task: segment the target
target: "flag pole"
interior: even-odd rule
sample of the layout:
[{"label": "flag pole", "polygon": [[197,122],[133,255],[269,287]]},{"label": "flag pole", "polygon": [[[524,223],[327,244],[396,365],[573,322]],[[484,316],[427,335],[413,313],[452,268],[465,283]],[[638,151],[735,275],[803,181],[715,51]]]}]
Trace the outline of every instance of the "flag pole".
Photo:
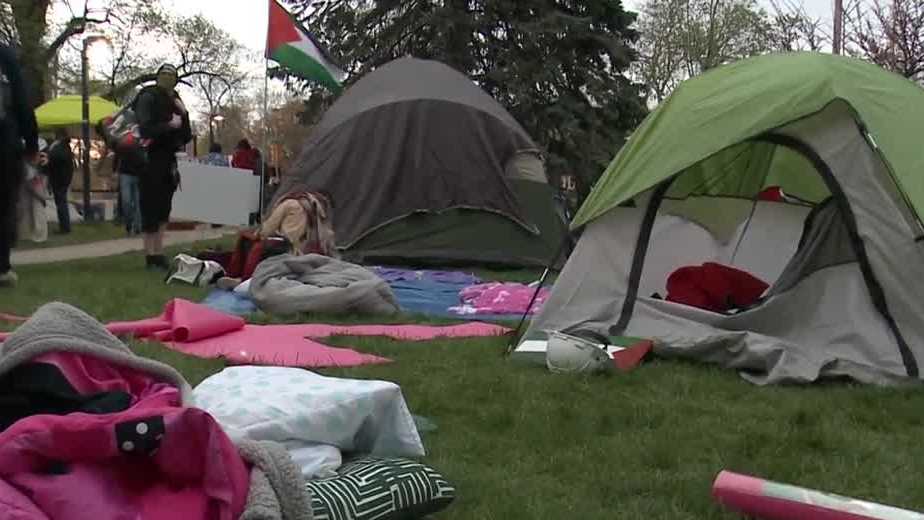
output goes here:
[{"label": "flag pole", "polygon": [[262,141],[263,159],[261,163],[260,196],[259,206],[260,218],[261,223],[264,212],[264,206],[266,179],[266,168],[270,158],[270,152],[268,148],[268,134],[269,130],[268,119],[268,58],[265,57],[264,78],[263,120],[263,137]]}]

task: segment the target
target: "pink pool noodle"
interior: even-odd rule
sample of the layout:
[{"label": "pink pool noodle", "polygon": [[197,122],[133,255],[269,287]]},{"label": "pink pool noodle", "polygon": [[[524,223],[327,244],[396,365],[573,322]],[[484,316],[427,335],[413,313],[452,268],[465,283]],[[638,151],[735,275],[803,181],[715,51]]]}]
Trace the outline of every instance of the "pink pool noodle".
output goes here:
[{"label": "pink pool noodle", "polygon": [[728,509],[739,512],[748,517],[764,520],[924,520],[924,516],[918,513],[799,487],[774,482],[726,471],[722,471],[715,480],[713,487],[713,496],[721,504]]}]

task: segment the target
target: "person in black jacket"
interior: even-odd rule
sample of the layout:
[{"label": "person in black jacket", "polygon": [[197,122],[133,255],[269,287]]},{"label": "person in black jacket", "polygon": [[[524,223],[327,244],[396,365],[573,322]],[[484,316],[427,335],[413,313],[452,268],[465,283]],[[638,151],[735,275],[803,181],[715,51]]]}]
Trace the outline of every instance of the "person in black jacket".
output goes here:
[{"label": "person in black jacket", "polygon": [[24,176],[24,158],[35,164],[38,160],[38,131],[33,108],[15,53],[7,46],[0,44],[0,286],[14,286],[19,278],[12,270],[10,262],[11,250],[16,240],[16,202]]},{"label": "person in black jacket", "polygon": [[47,164],[46,169],[54,197],[58,217],[59,233],[66,234],[71,232],[69,204],[67,195],[73,178],[75,166],[73,152],[70,145],[70,137],[66,129],[60,127],[55,134],[55,140],[49,147],[47,151]]},{"label": "person in black jacket", "polygon": [[163,253],[163,236],[170,216],[173,196],[179,184],[179,175],[177,167],[176,152],[192,139],[192,135],[188,113],[175,89],[178,79],[176,67],[166,63],[157,70],[157,85],[147,87],[140,92],[135,107],[141,137],[152,140],[147,149],[147,163],[140,178],[140,204],[147,268],[170,269]]}]

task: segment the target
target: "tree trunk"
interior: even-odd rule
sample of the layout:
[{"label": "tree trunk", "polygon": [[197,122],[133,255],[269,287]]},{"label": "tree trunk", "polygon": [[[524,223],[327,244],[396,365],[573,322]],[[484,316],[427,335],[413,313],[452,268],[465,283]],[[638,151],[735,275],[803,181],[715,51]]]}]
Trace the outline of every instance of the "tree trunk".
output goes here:
[{"label": "tree trunk", "polygon": [[43,103],[48,95],[46,91],[48,64],[44,57],[46,50],[43,39],[47,30],[47,24],[46,17],[51,0],[9,0],[13,15],[16,29],[19,36],[20,50],[19,60],[30,91],[33,106],[37,106]]}]

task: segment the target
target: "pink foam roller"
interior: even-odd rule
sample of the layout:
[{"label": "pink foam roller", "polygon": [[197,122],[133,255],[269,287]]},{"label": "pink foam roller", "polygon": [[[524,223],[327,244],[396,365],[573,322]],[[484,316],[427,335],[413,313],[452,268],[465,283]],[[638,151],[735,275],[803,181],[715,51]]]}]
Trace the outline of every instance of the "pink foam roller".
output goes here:
[{"label": "pink foam roller", "polygon": [[778,483],[727,471],[722,471],[715,480],[713,487],[713,495],[718,502],[728,509],[739,512],[746,516],[766,520],[924,520],[924,515],[919,513],[800,487]]}]

